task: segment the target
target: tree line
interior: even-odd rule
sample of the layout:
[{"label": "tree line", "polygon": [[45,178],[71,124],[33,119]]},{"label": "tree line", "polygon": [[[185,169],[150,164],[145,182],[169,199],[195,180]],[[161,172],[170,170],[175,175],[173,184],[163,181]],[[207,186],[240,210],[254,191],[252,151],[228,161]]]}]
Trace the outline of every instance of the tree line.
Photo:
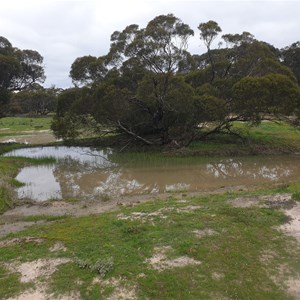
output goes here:
[{"label": "tree line", "polygon": [[36,50],[22,50],[12,46],[9,40],[0,36],[0,118],[7,115],[35,113],[36,114],[45,115],[56,110],[57,95],[60,90],[53,87],[49,89],[45,89],[42,85],[46,78],[43,63],[43,57]]},{"label": "tree line", "polygon": [[196,139],[202,139],[213,133],[232,133],[232,124],[236,121],[248,122],[252,124],[257,124],[265,119],[287,120],[297,126],[300,115],[300,43],[297,42],[283,49],[278,49],[266,42],[257,40],[251,33],[245,32],[238,34],[222,34],[222,29],[216,21],[209,21],[198,25],[199,38],[206,48],[206,52],[202,54],[191,54],[188,50],[189,38],[195,34],[193,30],[174,15],[159,15],[149,22],[144,29],[135,24],[130,25],[121,31],[115,31],[111,36],[110,48],[107,54],[99,57],[89,55],[77,58],[72,64],[70,72],[74,87],[59,92],[56,111],[52,127],[55,134],[66,139],[75,138],[83,132],[88,131],[100,135],[111,133],[123,134],[129,143],[138,141],[150,145],[171,145],[177,148],[186,145]]}]

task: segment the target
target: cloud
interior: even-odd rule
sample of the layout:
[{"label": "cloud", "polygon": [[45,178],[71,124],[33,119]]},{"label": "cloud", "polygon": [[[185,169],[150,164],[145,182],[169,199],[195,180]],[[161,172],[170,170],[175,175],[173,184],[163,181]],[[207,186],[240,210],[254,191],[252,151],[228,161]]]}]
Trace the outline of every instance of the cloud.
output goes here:
[{"label": "cloud", "polygon": [[300,1],[249,1],[245,0],[233,1],[198,1],[168,0],[154,1],[114,0],[106,1],[56,0],[32,1],[11,0],[1,3],[0,20],[1,35],[9,39],[14,46],[23,49],[33,49],[39,51],[44,57],[47,77],[46,86],[54,84],[60,87],[67,87],[71,85],[71,81],[68,76],[71,64],[78,57],[86,55],[93,55],[98,56],[106,54],[109,48],[111,33],[116,30],[121,30],[130,24],[137,24],[143,27],[156,16],[162,14],[173,13],[194,29],[195,37],[190,40],[190,52],[195,53],[202,53],[205,49],[199,38],[197,27],[201,22],[205,22],[211,19],[217,21],[222,28],[224,33],[238,33],[244,31],[248,31],[254,34],[256,38],[266,41],[280,48],[295,42],[298,38]]}]

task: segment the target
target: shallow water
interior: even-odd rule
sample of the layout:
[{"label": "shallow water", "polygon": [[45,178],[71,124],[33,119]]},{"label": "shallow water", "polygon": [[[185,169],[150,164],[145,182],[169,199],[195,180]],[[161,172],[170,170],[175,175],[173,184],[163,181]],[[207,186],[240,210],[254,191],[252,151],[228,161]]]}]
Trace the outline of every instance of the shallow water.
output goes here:
[{"label": "shallow water", "polygon": [[294,156],[261,156],[226,158],[191,158],[187,159],[169,158],[148,155],[142,159],[137,155],[138,160],[132,155],[128,159],[120,154],[116,155],[112,150],[98,150],[85,147],[39,147],[35,148],[19,149],[6,154],[10,156],[39,157],[54,157],[58,160],[55,164],[25,167],[21,170],[16,179],[27,184],[25,186],[17,189],[20,198],[29,198],[39,201],[44,201],[49,199],[74,198],[86,199],[118,196],[122,195],[158,193],[177,191],[203,191],[227,187],[246,185],[258,185],[272,183],[282,183],[300,180],[300,157]]}]

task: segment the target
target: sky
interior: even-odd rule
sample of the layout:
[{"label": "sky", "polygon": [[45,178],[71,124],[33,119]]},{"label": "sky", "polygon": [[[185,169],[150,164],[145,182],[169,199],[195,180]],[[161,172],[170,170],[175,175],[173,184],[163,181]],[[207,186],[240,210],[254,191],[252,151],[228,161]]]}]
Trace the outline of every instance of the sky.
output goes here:
[{"label": "sky", "polygon": [[255,38],[268,42],[276,47],[281,48],[300,40],[300,19],[299,15],[300,9],[300,0],[264,0],[260,1],[240,0],[232,1],[222,0],[216,1],[194,0],[105,0],[10,0],[1,2],[0,11],[0,36],[4,36],[16,47],[22,49],[30,49],[38,51],[44,58],[44,65],[47,78],[44,86],[48,87],[52,85],[63,88],[71,87],[72,83],[69,75],[70,67],[76,58],[87,55],[100,56],[107,54],[110,43],[110,35],[116,30],[121,31],[129,24],[137,24],[142,28],[146,26],[148,22],[158,15],[172,13],[186,23],[195,31],[195,36],[189,40],[189,51],[193,54],[199,54],[205,52],[205,47],[199,38],[197,27],[200,23],[212,20],[216,21],[222,29],[222,34],[231,33],[239,33],[246,31],[254,34]]}]

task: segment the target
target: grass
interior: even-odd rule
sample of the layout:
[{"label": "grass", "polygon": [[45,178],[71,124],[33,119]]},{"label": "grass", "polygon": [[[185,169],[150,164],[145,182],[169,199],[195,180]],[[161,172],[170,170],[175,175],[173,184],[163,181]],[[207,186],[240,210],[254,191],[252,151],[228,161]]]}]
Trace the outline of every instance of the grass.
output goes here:
[{"label": "grass", "polygon": [[[34,286],[34,283],[20,283],[20,274],[8,271],[4,264],[15,262],[28,262],[43,258],[54,258],[65,257],[70,258],[70,262],[60,266],[49,278],[38,278],[48,284],[48,291],[56,296],[75,291],[80,293],[82,299],[106,299],[121,289],[133,291],[138,299],[291,299],[284,282],[290,276],[300,276],[299,244],[275,228],[287,221],[286,217],[280,210],[271,208],[234,208],[228,204],[228,200],[243,196],[255,197],[260,195],[280,193],[293,193],[293,200],[300,201],[300,183],[281,185],[275,189],[263,189],[250,192],[239,192],[214,195],[203,197],[190,197],[185,190],[180,191],[186,194],[181,196],[189,202],[178,202],[174,193],[166,200],[156,200],[129,208],[121,207],[116,211],[82,217],[51,216],[41,215],[24,217],[22,221],[29,222],[46,221],[51,223],[31,227],[22,232],[10,235],[4,239],[27,236],[41,238],[41,243],[37,246],[34,242],[20,243],[0,248],[0,299],[17,296],[21,292]],[[300,147],[300,136],[298,132],[285,124],[264,122],[257,128],[247,127],[243,124],[235,123],[236,130],[243,130],[243,134],[252,147],[268,146],[274,149],[287,147],[293,149]],[[54,163],[52,159],[36,159],[0,157],[0,214],[13,204],[13,188],[22,184],[13,179],[21,167],[27,164]],[[139,166],[148,161],[152,166],[154,157],[157,164],[164,163],[193,163],[197,160],[208,160],[204,157],[182,157],[181,153],[139,152],[111,156],[115,162],[127,162]],[[240,141],[227,136],[220,139],[212,138],[204,143],[196,142],[189,147],[188,153],[218,153],[219,149],[229,154],[237,150],[249,153],[249,144],[241,145]],[[167,247],[165,260],[171,260],[181,257],[187,257],[201,264],[171,268],[160,271],[152,267],[148,260],[162,247]],[[63,243],[67,250],[54,252],[48,250],[57,242]],[[193,231],[211,230],[215,233],[199,238]],[[6,145],[0,147],[0,154],[19,146]],[[141,213],[145,218],[129,218]],[[188,206],[197,206],[198,209],[188,211]],[[119,279],[119,286],[115,287],[113,279]],[[94,284],[94,278],[101,278],[100,283]],[[101,201],[109,201],[105,194]],[[128,218],[119,219],[120,214]],[[78,199],[68,199],[70,203]]]},{"label": "grass", "polygon": [[[15,177],[20,169],[21,168],[27,165],[51,164],[55,162],[55,159],[52,158],[34,159],[19,157],[6,157],[0,156],[0,185],[1,183],[0,190],[0,214],[4,212],[13,206],[15,198],[14,188],[23,186],[23,183],[16,180]],[[0,154],[16,149],[22,146],[17,144],[11,145],[7,145],[3,144],[5,145],[0,145]]]},{"label": "grass", "polygon": [[38,117],[34,118],[22,117],[6,117],[0,119],[0,137],[10,137],[12,136],[24,134],[24,132],[28,131],[43,130],[49,130],[52,119],[52,117]]},{"label": "grass", "polygon": [[[109,278],[119,278],[124,286],[134,287],[138,299],[290,299],[283,283],[284,276],[280,272],[282,266],[287,265],[290,274],[299,274],[300,268],[299,248],[292,238],[287,237],[274,228],[285,221],[283,213],[277,210],[262,208],[233,208],[226,201],[240,194],[227,194],[204,197],[189,198],[187,203],[179,203],[176,199],[158,200],[139,205],[133,208],[121,208],[120,211],[78,218],[59,218],[56,222],[46,226],[36,226],[10,237],[32,236],[43,238],[44,242],[37,247],[32,243],[0,248],[0,264],[19,259],[23,262],[35,260],[41,258],[68,257],[73,261],[59,267],[49,281],[49,291],[57,295],[79,290],[82,299],[104,299],[112,294],[116,288],[110,283]],[[155,247],[168,246],[167,259],[171,259],[186,256],[202,263],[201,264],[167,269],[162,271],[154,270],[147,261],[155,251]],[[0,298],[16,295],[18,291],[27,288],[13,279],[15,288],[12,292],[8,287],[5,270],[0,278]],[[133,213],[157,213],[160,210],[162,214],[134,220],[117,218],[120,213],[128,217]],[[49,248],[57,241],[62,242],[68,248],[67,252],[50,252]],[[210,229],[216,234],[199,238],[192,231]],[[92,283],[95,277],[99,276],[108,281],[99,286]],[[201,208],[185,212],[181,211],[188,206],[196,206]],[[271,253],[266,259],[262,259],[266,253]],[[278,278],[275,284],[273,278]]]},{"label": "grass", "polygon": [[298,151],[300,144],[300,130],[291,126],[284,122],[276,122],[264,121],[258,126],[249,126],[242,122],[235,122],[232,129],[243,137],[244,141],[234,136],[217,134],[210,137],[204,141],[194,141],[189,147],[190,152],[200,154],[210,155],[215,153],[223,155],[246,154],[246,155],[263,153],[272,154],[294,152]]}]

